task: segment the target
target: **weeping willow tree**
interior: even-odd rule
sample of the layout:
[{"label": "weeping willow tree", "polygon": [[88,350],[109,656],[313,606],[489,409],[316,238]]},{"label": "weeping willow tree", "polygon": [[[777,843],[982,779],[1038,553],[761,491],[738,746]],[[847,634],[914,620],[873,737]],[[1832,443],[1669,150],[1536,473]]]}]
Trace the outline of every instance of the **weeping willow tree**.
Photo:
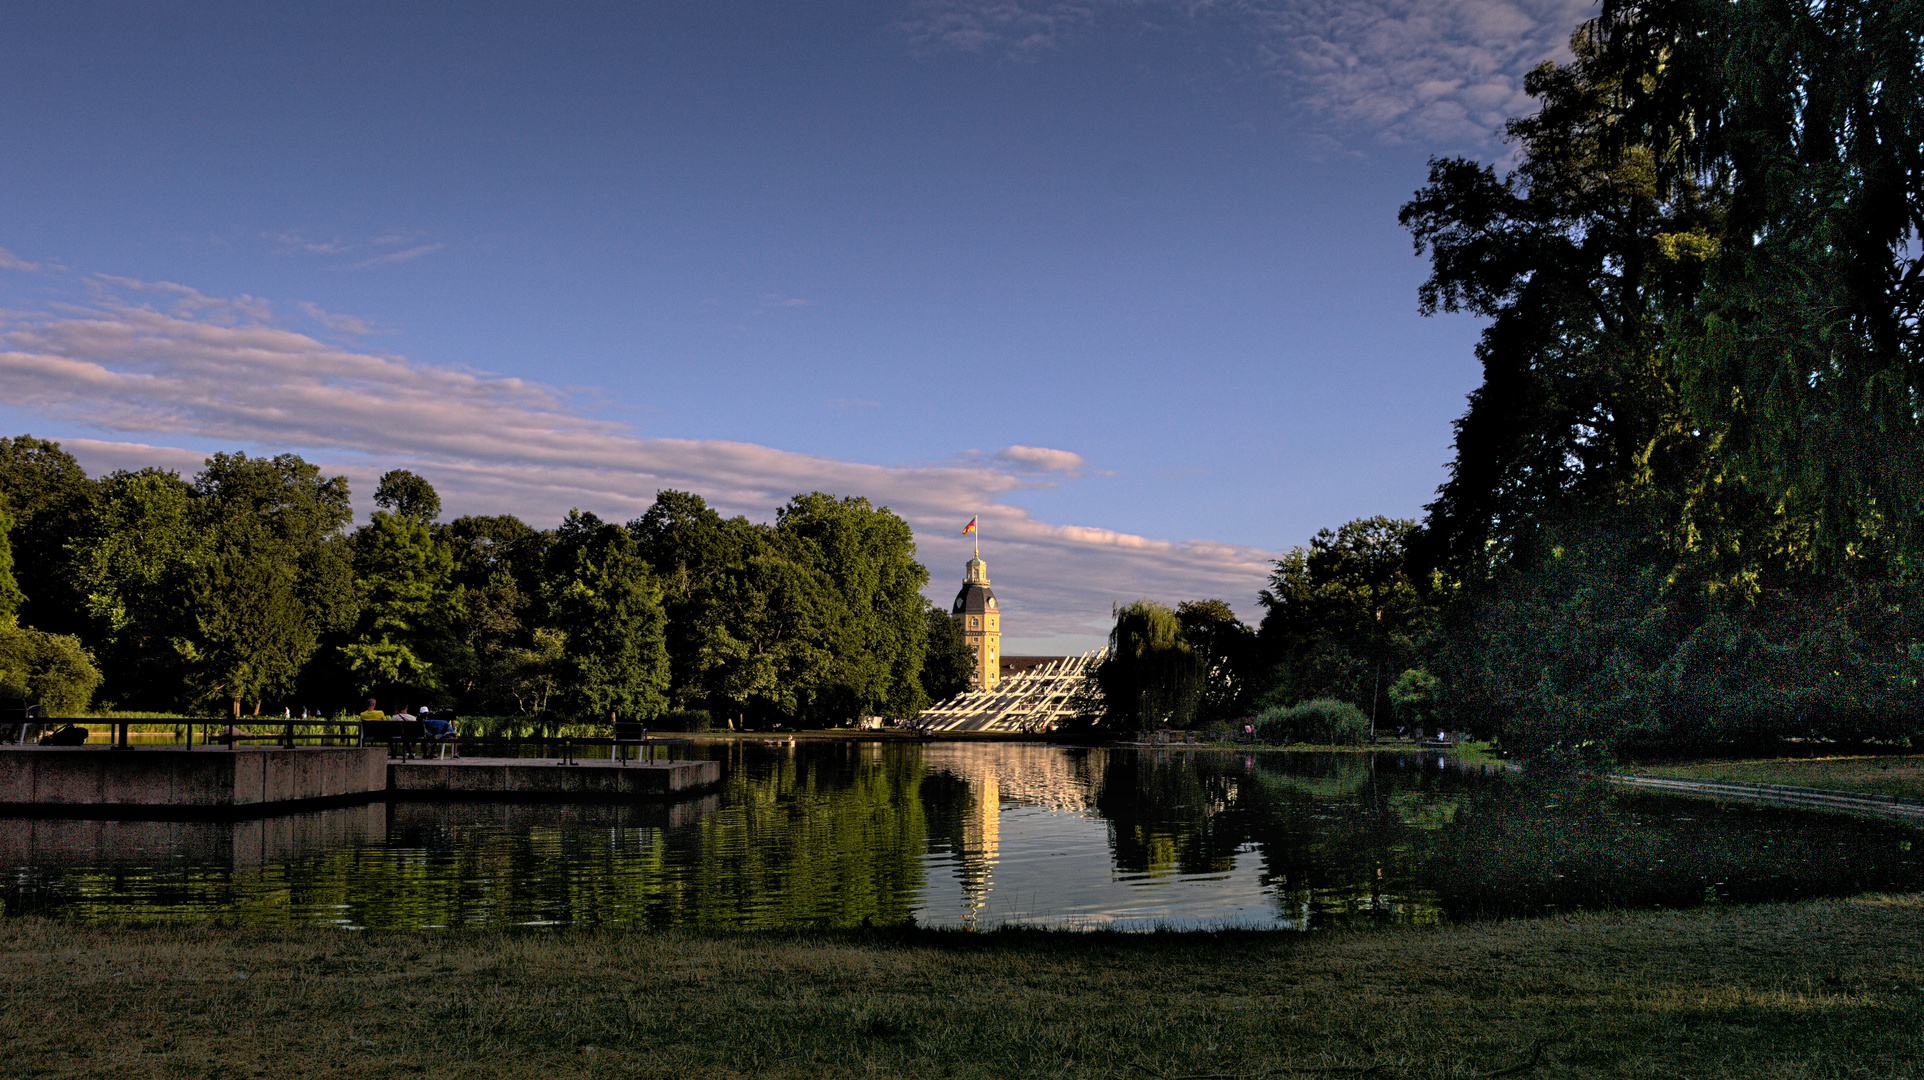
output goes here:
[{"label": "weeping willow tree", "polygon": [[1119,730],[1141,730],[1162,726],[1187,727],[1194,721],[1206,677],[1203,660],[1186,639],[1181,619],[1176,611],[1152,601],[1139,600],[1116,609],[1116,622],[1109,639],[1109,652],[1095,674],[1106,705],[1105,724]]}]

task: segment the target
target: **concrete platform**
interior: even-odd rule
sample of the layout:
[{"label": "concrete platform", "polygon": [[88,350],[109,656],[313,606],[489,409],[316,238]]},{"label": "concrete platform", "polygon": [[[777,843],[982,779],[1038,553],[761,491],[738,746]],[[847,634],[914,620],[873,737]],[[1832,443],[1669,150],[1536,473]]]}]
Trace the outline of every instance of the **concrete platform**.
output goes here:
[{"label": "concrete platform", "polygon": [[0,817],[0,865],[46,867],[167,867],[180,865],[241,868],[279,865],[299,859],[317,857],[341,848],[367,846],[385,838],[391,809],[379,801],[355,805],[251,817],[229,815],[213,820],[104,819],[99,817]]},{"label": "concrete platform", "polygon": [[280,748],[225,748],[77,746],[71,747],[7,746],[0,749],[0,809],[41,813],[157,810],[218,812],[338,800],[362,800],[380,795],[387,787],[387,753],[381,748],[332,747]]},{"label": "concrete platform", "polygon": [[557,759],[463,758],[390,762],[387,767],[387,787],[396,796],[438,798],[535,798],[550,799],[653,798],[672,797],[709,787],[721,781],[719,761],[632,761],[622,764],[605,760],[584,760],[569,764]]}]

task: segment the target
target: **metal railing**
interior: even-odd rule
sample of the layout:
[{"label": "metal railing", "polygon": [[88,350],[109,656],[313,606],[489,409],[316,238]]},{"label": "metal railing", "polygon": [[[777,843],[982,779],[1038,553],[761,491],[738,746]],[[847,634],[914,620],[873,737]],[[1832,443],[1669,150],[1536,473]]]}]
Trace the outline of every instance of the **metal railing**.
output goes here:
[{"label": "metal railing", "polygon": [[[132,725],[182,728],[186,748],[218,746],[232,751],[245,743],[272,744],[291,749],[303,743],[341,743],[353,746],[366,746],[368,733],[359,719],[248,717],[237,720],[229,717],[163,721],[106,720],[98,717],[48,717],[34,709],[0,709],[0,744],[31,743],[68,725],[86,730],[90,736],[104,727],[114,748],[129,748]],[[557,748],[564,764],[579,764],[582,748],[609,747],[611,759],[628,760],[623,752],[632,746],[640,759],[650,747],[689,741],[682,739],[651,737],[640,724],[619,723],[611,736],[551,735],[431,735],[415,720],[408,731],[385,731],[374,738],[387,740],[391,754],[398,745],[402,758],[412,757],[409,747],[437,745],[453,748],[458,756],[463,750],[519,750],[530,747]]]}]

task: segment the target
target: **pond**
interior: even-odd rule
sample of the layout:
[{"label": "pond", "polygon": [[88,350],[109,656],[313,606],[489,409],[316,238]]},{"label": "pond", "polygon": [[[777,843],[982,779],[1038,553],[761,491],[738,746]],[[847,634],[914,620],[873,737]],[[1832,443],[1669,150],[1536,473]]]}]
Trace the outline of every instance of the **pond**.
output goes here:
[{"label": "pond", "polygon": [[674,756],[721,759],[725,778],[718,792],[668,806],[391,802],[230,823],[0,818],[4,912],[86,920],[194,921],[394,928],[583,924],[750,928],[881,925],[1220,928],[1310,929],[1359,921],[1442,922],[1602,907],[1673,907],[1924,888],[1924,835],[1907,826],[1832,815],[1551,784],[1420,754],[1335,754],[1082,748],[1013,743],[715,742],[673,747]]}]

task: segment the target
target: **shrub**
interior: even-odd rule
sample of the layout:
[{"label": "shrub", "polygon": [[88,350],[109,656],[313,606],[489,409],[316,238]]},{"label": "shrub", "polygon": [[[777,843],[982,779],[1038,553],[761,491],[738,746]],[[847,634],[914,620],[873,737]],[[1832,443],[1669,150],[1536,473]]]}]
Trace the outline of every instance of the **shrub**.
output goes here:
[{"label": "shrub", "polygon": [[102,678],[89,653],[76,637],[46,633],[13,625],[10,618],[0,623],[0,697],[19,698],[43,705],[48,716],[72,716],[86,710]]},{"label": "shrub", "polygon": [[709,731],[713,725],[711,714],[707,710],[695,709],[684,709],[665,712],[652,722],[651,726],[657,730],[696,733]]},{"label": "shrub", "polygon": [[1256,734],[1263,742],[1280,745],[1293,741],[1338,745],[1360,745],[1368,732],[1368,718],[1356,705],[1333,699],[1323,698],[1302,702],[1286,708],[1279,707],[1267,710],[1257,718]]}]

